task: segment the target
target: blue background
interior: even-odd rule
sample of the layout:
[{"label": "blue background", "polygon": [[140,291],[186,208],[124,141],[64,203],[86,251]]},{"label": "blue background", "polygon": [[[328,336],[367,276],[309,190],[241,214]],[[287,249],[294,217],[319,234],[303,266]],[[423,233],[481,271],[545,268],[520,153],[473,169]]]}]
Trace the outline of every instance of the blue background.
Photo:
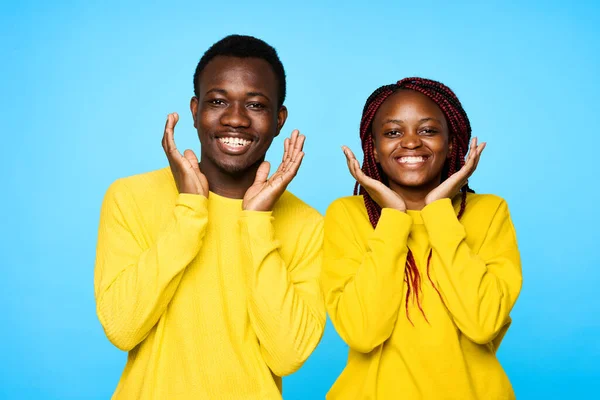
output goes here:
[{"label": "blue background", "polygon": [[[353,184],[339,147],[344,143],[359,152],[358,125],[363,103],[374,88],[415,74],[443,81],[455,90],[471,118],[474,134],[489,143],[471,183],[478,192],[498,194],[508,200],[518,232],[524,271],[524,290],[512,314],[514,321],[498,355],[520,399],[586,399],[599,390],[600,326],[598,227],[598,169],[600,98],[600,6],[582,2],[537,1],[518,6],[495,2],[462,4],[450,1],[331,3],[303,1],[289,4],[271,1],[257,3],[158,1],[148,0],[140,3],[111,1],[3,2],[0,8],[0,104],[2,137],[0,219],[2,225],[0,246],[1,364],[0,399],[109,399],[117,383],[127,356],[109,344],[95,315],[93,273],[99,209],[104,192],[114,179],[167,166],[160,142],[166,114],[176,110],[182,116],[175,135],[180,148],[199,149],[188,108],[194,69],[202,53],[213,43],[229,33],[253,34],[276,46],[287,72],[289,117],[283,132],[298,128],[307,135],[306,159],[290,188],[322,213],[333,199],[351,193]],[[285,399],[321,399],[345,365],[346,347],[329,324],[320,345],[301,371],[284,380]],[[283,134],[275,142],[267,158],[276,161],[281,154]]]}]

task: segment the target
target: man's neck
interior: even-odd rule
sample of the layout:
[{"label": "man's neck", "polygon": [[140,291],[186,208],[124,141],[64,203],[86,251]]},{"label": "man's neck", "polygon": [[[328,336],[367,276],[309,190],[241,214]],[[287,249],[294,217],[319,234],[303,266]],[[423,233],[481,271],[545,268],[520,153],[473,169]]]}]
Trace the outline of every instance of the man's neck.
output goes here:
[{"label": "man's neck", "polygon": [[257,169],[261,162],[259,162],[245,170],[235,174],[228,173],[219,168],[210,161],[201,160],[199,164],[200,169],[207,179],[209,184],[209,190],[214,193],[220,196],[233,199],[242,199],[248,189],[253,183],[255,179]]}]

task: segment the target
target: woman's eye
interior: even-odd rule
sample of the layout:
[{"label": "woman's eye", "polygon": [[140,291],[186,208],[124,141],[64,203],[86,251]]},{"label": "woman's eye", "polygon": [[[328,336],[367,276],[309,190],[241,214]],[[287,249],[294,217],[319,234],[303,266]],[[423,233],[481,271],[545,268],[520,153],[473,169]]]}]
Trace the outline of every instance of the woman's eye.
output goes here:
[{"label": "woman's eye", "polygon": [[399,136],[401,133],[399,131],[391,130],[393,131],[389,131],[384,134],[386,136],[392,137],[397,136]]}]

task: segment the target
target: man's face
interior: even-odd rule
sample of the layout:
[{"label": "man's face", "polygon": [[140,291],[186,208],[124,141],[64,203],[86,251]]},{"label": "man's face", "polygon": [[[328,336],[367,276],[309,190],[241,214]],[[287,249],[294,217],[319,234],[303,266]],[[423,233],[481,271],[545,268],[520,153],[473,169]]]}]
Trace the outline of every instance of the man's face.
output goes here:
[{"label": "man's face", "polygon": [[191,99],[191,109],[201,145],[201,163],[210,163],[220,170],[231,175],[242,173],[263,160],[273,138],[277,136],[287,117],[287,111],[284,106],[278,107],[278,83],[276,75],[268,62],[259,58],[242,58],[226,56],[217,56],[207,64],[201,74],[198,85],[198,96]]}]

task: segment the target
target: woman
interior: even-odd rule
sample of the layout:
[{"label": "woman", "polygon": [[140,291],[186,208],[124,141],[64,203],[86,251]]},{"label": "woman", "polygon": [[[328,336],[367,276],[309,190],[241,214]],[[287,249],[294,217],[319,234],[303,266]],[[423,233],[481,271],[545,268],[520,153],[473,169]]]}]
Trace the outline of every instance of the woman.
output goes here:
[{"label": "woman", "polygon": [[325,220],[325,257],[322,279],[329,315],[338,333],[350,348],[347,365],[328,394],[327,399],[514,399],[511,385],[496,357],[496,351],[511,321],[509,314],[520,292],[522,280],[520,259],[514,230],[505,201],[494,195],[475,195],[466,182],[476,168],[485,145],[472,138],[469,120],[455,94],[441,83],[421,78],[408,78],[378,89],[369,97],[364,108],[360,129],[364,158],[362,169],[351,150],[343,146],[350,172],[356,180],[359,195],[336,200],[328,209]]}]

